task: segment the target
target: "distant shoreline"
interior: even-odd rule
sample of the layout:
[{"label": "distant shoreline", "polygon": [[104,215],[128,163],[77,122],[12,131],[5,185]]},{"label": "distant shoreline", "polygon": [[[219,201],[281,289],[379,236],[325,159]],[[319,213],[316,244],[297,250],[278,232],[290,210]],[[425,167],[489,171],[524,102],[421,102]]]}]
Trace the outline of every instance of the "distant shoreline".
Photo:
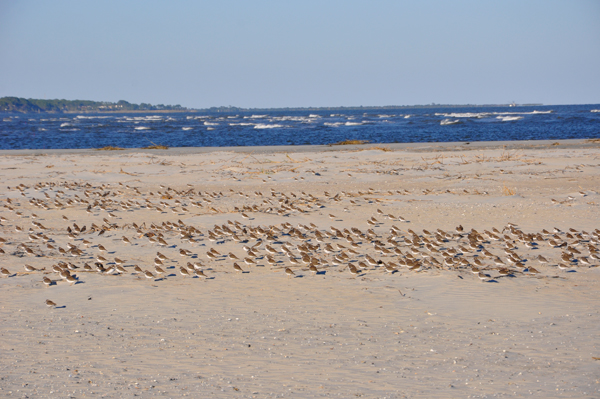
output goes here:
[{"label": "distant shoreline", "polygon": [[40,113],[59,114],[117,114],[140,113],[194,113],[199,111],[195,110],[190,110],[126,110],[120,111],[122,110],[108,111],[75,111],[53,112],[42,112]]},{"label": "distant shoreline", "polygon": [[75,100],[53,99],[49,100],[39,99],[28,99],[16,97],[1,97],[0,102],[0,112],[7,113],[38,114],[42,113],[57,114],[75,114],[80,113],[91,114],[156,113],[187,113],[208,112],[213,113],[264,112],[316,112],[394,110],[412,109],[449,108],[511,108],[522,107],[545,106],[541,103],[519,104],[514,103],[504,104],[438,104],[434,103],[428,104],[406,105],[366,106],[300,107],[258,108],[247,108],[232,106],[225,106],[205,108],[186,108],[179,105],[169,105],[133,104],[123,100],[116,103],[110,102],[102,102],[87,100]]}]

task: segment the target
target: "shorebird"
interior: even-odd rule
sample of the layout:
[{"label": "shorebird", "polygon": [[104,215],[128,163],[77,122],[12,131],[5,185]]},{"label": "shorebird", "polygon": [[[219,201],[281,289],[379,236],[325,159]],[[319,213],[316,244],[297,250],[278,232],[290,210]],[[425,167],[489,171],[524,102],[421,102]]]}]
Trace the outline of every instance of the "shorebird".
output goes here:
[{"label": "shorebird", "polygon": [[386,264],[385,267],[385,271],[391,274],[392,273],[396,272],[397,270],[396,268],[389,264]]},{"label": "shorebird", "polygon": [[189,270],[183,267],[180,267],[180,274],[184,276],[185,277],[189,276],[190,274]]},{"label": "shorebird", "polygon": [[71,275],[70,275],[66,277],[66,281],[70,283],[72,285],[76,283],[77,283],[78,279],[75,277]]},{"label": "shorebird", "polygon": [[50,308],[56,307],[57,306],[56,303],[48,299],[45,302],[46,306],[48,306]]},{"label": "shorebird", "polygon": [[27,272],[32,272],[37,271],[37,269],[30,265],[26,264],[25,263],[24,267]]},{"label": "shorebird", "polygon": [[372,257],[367,254],[366,256],[365,254],[365,259],[369,265],[374,266],[375,266],[379,263],[372,258]]},{"label": "shorebird", "polygon": [[286,275],[289,277],[294,276],[295,274],[290,268],[286,268],[285,271]]},{"label": "shorebird", "polygon": [[244,272],[242,268],[236,263],[234,263],[233,266],[234,270],[237,272],[243,273]]},{"label": "shorebird", "polygon": [[512,274],[512,273],[509,269],[503,268],[499,269],[499,275],[503,277]]},{"label": "shorebird", "polygon": [[192,254],[191,251],[181,248],[179,252],[182,257],[189,256],[193,255]]},{"label": "shorebird", "polygon": [[590,266],[591,264],[587,258],[585,257],[580,257],[579,259],[578,257],[578,261],[582,264],[585,265]]},{"label": "shorebird", "polygon": [[44,277],[42,281],[47,287],[51,286],[53,282],[52,281],[52,280],[47,277]]},{"label": "shorebird", "polygon": [[357,276],[359,273],[358,269],[353,265],[351,263],[348,267],[350,272],[353,276]]},{"label": "shorebird", "polygon": [[198,277],[202,278],[206,278],[207,277],[203,272],[202,270],[197,269],[196,271],[195,269],[195,273]]}]

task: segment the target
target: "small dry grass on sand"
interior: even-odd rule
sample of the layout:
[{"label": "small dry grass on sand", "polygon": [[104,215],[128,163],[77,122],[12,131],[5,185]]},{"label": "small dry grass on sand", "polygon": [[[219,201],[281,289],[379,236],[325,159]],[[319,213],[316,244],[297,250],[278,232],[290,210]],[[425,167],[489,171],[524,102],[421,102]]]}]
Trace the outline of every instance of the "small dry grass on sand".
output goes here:
[{"label": "small dry grass on sand", "polygon": [[508,187],[505,185],[503,185],[502,192],[503,195],[508,196],[514,196],[516,193],[516,189],[512,189]]},{"label": "small dry grass on sand", "polygon": [[98,151],[109,151],[120,150],[124,150],[124,148],[111,146],[106,146],[104,147],[95,149]]},{"label": "small dry grass on sand", "polygon": [[371,141],[365,140],[346,140],[335,143],[330,144],[333,145],[353,145],[366,144],[370,142]]}]

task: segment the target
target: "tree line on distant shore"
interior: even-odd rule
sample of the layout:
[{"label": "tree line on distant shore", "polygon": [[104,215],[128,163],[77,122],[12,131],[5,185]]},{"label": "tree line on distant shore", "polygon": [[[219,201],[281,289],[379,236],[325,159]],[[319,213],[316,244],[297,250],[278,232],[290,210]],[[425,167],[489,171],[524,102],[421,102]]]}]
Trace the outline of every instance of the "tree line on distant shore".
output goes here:
[{"label": "tree line on distant shore", "polygon": [[[267,108],[245,108],[230,106],[213,107],[205,109],[192,109],[176,105],[153,105],[145,103],[135,104],[122,100],[115,103],[84,100],[72,100],[56,99],[52,100],[32,99],[13,97],[1,97],[0,102],[0,112],[45,113],[92,112],[100,113],[107,112],[165,111],[180,111],[194,112],[203,111],[227,113],[244,112],[295,111],[350,111],[363,110],[361,111],[388,109],[439,108],[499,107],[513,106],[517,104],[438,104],[408,105],[368,106],[303,107]],[[540,106],[544,104],[519,104],[519,106]]]},{"label": "tree line on distant shore", "polygon": [[134,104],[121,100],[115,103],[111,102],[101,102],[85,100],[73,100],[55,99],[51,100],[35,99],[29,99],[14,97],[2,97],[0,100],[0,112],[44,113],[93,112],[115,112],[138,111],[184,111],[188,109],[179,105],[162,105],[164,104],[153,105],[145,103],[138,104]]}]

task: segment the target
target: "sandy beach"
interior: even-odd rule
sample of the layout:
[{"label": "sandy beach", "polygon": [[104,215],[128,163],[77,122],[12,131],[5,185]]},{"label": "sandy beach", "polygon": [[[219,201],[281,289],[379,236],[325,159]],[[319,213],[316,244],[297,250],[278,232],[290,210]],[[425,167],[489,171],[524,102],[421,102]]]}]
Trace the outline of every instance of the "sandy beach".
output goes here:
[{"label": "sandy beach", "polygon": [[99,151],[40,150],[0,151],[0,249],[0,397],[108,397],[237,397],[241,398],[308,397],[422,398],[549,397],[600,398],[600,142],[563,139],[559,142],[430,143],[377,145]]}]

